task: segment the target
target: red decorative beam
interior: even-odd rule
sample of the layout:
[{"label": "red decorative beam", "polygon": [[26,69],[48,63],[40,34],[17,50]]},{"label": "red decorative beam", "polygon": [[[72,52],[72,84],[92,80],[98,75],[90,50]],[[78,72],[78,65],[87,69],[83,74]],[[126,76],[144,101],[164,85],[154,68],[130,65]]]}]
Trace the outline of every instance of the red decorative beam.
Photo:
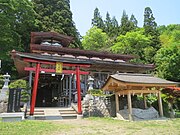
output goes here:
[{"label": "red decorative beam", "polygon": [[[50,73],[55,73],[56,72],[55,69],[50,69],[40,68],[40,71],[42,71]],[[61,73],[66,74],[76,74],[76,71],[70,70],[63,70],[63,72]],[[28,71],[34,71],[37,69],[34,67],[25,67],[25,69],[23,70]],[[80,71],[80,74],[85,75],[89,74],[89,72],[84,71]]]},{"label": "red decorative beam", "polygon": [[[44,61],[40,60],[36,60],[32,59],[24,58],[24,61],[27,62],[37,63],[46,64],[55,65],[56,63],[57,62]],[[90,65],[84,64],[75,64],[67,63],[63,63],[63,66],[76,67],[77,66],[82,67],[86,67],[86,68],[90,67]]]}]

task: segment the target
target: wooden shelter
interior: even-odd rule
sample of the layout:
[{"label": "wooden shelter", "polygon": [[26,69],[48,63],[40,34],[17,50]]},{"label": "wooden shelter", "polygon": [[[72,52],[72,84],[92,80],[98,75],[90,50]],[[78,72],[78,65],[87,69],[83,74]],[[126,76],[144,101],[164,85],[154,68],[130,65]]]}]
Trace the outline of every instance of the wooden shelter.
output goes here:
[{"label": "wooden shelter", "polygon": [[145,108],[147,108],[146,97],[147,94],[156,94],[158,97],[158,99],[159,113],[162,118],[163,114],[163,111],[161,95],[161,88],[169,87],[173,87],[177,85],[177,83],[154,77],[150,75],[144,74],[134,74],[122,73],[118,73],[120,74],[115,74],[110,76],[102,88],[105,91],[110,91],[114,93],[115,94],[116,108],[116,113],[119,112],[119,105],[122,103],[119,103],[119,97],[122,96],[127,95],[128,105],[129,118],[131,121],[132,117],[132,105],[131,96],[138,95],[142,95],[144,98],[144,102]]}]

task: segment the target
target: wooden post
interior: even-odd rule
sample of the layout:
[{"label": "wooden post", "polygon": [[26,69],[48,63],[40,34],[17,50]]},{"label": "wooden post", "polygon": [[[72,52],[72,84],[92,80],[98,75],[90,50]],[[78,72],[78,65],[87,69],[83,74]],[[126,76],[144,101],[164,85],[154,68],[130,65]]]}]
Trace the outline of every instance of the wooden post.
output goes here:
[{"label": "wooden post", "polygon": [[39,77],[40,65],[40,63],[37,63],[36,66],[35,77],[34,81],[33,90],[31,104],[30,111],[30,115],[33,115],[34,114],[34,110],[36,101],[37,90]]},{"label": "wooden post", "polygon": [[72,90],[72,77],[73,75],[68,76],[70,77],[69,80],[69,106],[71,106],[71,101],[72,95],[71,97],[72,92],[71,94]]},{"label": "wooden post", "polygon": [[[31,95],[31,91],[32,83],[32,73],[34,72],[30,71],[29,72],[29,89],[30,87],[29,92],[30,96]],[[27,104],[29,108],[31,101],[31,99],[30,99]]]},{"label": "wooden post", "polygon": [[80,80],[80,68],[78,65],[76,68],[76,86],[77,90],[78,104],[78,114],[82,115],[80,114],[82,114],[81,101],[81,93]]},{"label": "wooden post", "polygon": [[158,95],[158,101],[159,111],[160,117],[163,117],[163,109],[161,96],[161,92],[159,90]]},{"label": "wooden post", "polygon": [[119,111],[119,98],[118,94],[115,93],[115,97],[116,105],[116,115]]},{"label": "wooden post", "polygon": [[128,106],[129,118],[130,122],[132,119],[132,107],[131,94],[132,93],[128,92]]},{"label": "wooden post", "polygon": [[144,106],[145,110],[147,107],[146,96],[147,95],[143,94]]}]

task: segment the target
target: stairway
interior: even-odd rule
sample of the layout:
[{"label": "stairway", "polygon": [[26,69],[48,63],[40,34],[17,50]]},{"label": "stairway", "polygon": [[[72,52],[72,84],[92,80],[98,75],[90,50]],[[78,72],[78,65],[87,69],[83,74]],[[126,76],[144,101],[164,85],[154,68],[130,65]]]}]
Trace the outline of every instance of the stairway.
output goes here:
[{"label": "stairway", "polygon": [[[34,119],[37,120],[54,120],[69,119],[76,119],[77,117],[77,112],[71,107],[64,108],[56,107],[36,107],[34,113]],[[30,109],[28,109],[27,112],[27,117],[29,117]]]},{"label": "stairway", "polygon": [[61,115],[62,119],[76,119],[77,117],[77,112],[72,108],[67,108],[69,109],[65,108],[63,109],[62,107],[59,111],[60,115]]}]

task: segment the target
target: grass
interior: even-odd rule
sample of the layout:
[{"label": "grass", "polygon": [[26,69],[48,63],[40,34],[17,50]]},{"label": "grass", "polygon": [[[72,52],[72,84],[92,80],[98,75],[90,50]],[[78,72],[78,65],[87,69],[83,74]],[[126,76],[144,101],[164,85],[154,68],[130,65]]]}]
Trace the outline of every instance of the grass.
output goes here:
[{"label": "grass", "polygon": [[36,121],[38,120],[32,121],[28,120],[20,122],[15,122],[11,123],[5,122],[0,122],[0,135],[46,135],[50,134],[54,135],[58,134],[62,134],[75,135],[73,134],[82,135],[110,134],[119,135],[119,134],[126,135],[146,135],[146,134],[150,135],[159,134],[157,135],[169,134],[176,135],[180,134],[180,119],[176,119],[163,121],[140,121],[132,122],[116,120],[109,118],[90,117],[82,120],[71,120],[49,121]]},{"label": "grass", "polygon": [[45,121],[35,121],[25,120],[27,121],[17,122],[0,122],[0,135],[46,135],[50,134],[55,131],[61,130],[61,129],[65,131],[71,129],[69,128],[73,128],[69,125],[65,125],[59,124],[57,125],[53,123]]}]

